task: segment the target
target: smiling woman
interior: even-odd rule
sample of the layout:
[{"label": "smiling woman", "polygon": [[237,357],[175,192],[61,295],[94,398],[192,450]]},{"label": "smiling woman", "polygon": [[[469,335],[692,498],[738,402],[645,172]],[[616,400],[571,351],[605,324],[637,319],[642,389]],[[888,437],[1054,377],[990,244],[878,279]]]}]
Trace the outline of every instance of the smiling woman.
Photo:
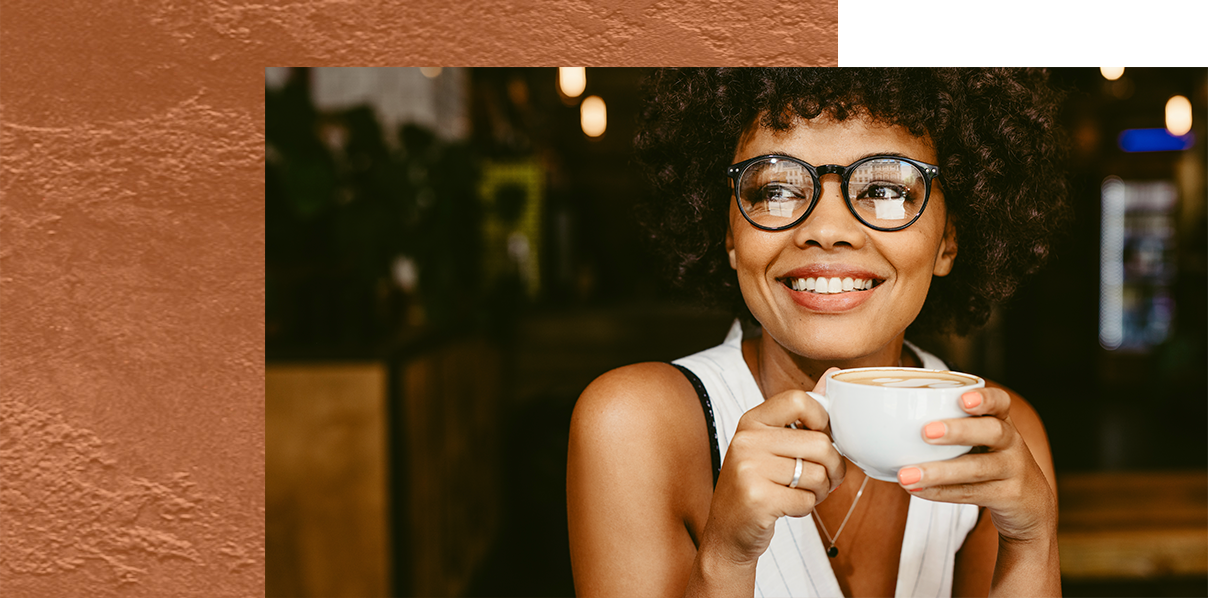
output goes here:
[{"label": "smiling woman", "polygon": [[[895,362],[895,349],[889,341],[913,321],[921,309],[933,276],[945,276],[951,271],[957,249],[955,228],[949,218],[940,188],[929,198],[921,170],[909,194],[911,215],[892,220],[875,218],[875,211],[863,218],[853,205],[866,200],[836,173],[821,177],[821,190],[809,209],[805,209],[796,222],[780,230],[767,230],[744,223],[744,201],[732,202],[725,243],[730,265],[736,272],[744,303],[767,334],[792,353],[830,361],[840,367],[861,367]],[[886,126],[858,117],[839,122],[825,118],[803,121],[784,132],[754,127],[741,137],[735,156],[739,160],[766,154],[790,155],[808,164],[862,163],[871,157],[885,163],[887,154],[909,156],[928,164],[936,162],[936,152],[928,137],[916,137],[900,126]],[[876,230],[869,221],[897,225],[887,230]],[[855,281],[871,282],[873,288],[855,290]],[[806,290],[794,290],[791,284],[804,278]],[[868,185],[890,186],[885,175]],[[817,279],[827,280],[826,292],[818,292]],[[739,185],[740,197],[748,185],[745,175]],[[810,277],[815,279],[815,291],[808,290]]]},{"label": "smiling woman", "polygon": [[648,233],[668,259],[671,280],[734,309],[738,318],[722,345],[669,364],[646,363],[608,371],[582,393],[572,421],[568,471],[568,503],[572,558],[578,595],[749,596],[1060,594],[1055,486],[1049,445],[1036,411],[1019,396],[993,383],[960,396],[965,417],[932,421],[918,431],[927,443],[981,447],[965,456],[901,468],[896,484],[868,478],[830,444],[828,413],[806,391],[824,392],[825,374],[835,368],[902,366],[948,369],[941,360],[905,340],[907,328],[969,330],[984,323],[994,302],[1004,299],[1048,257],[1051,236],[1067,213],[1061,135],[1055,124],[1058,97],[1041,71],[995,71],[718,69],[658,71],[651,79],[636,146],[657,190],[645,213]]}]

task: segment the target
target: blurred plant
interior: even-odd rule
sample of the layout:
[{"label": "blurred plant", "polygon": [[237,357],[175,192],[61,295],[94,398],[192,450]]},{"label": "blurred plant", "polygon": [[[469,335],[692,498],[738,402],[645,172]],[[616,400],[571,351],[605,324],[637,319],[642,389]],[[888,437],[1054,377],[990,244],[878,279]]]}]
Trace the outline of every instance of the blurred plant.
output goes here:
[{"label": "blurred plant", "polygon": [[409,123],[400,127],[395,148],[386,143],[374,111],[363,106],[335,113],[318,113],[311,103],[304,70],[278,91],[266,90],[267,323],[270,345],[372,345],[390,341],[406,326],[457,327],[479,321],[478,288],[478,236],[479,202],[475,192],[480,163],[464,143],[446,143],[427,130]]}]

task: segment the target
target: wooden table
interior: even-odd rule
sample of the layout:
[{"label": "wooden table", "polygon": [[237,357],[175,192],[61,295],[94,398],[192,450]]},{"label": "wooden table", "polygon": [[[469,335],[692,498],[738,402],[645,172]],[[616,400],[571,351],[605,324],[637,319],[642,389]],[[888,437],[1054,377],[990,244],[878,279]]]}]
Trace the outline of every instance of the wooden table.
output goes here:
[{"label": "wooden table", "polygon": [[1208,576],[1208,471],[1186,472],[1102,472],[1058,475],[1058,487],[1060,504],[1059,537],[1062,577],[1069,580],[1148,579],[1195,576]]}]

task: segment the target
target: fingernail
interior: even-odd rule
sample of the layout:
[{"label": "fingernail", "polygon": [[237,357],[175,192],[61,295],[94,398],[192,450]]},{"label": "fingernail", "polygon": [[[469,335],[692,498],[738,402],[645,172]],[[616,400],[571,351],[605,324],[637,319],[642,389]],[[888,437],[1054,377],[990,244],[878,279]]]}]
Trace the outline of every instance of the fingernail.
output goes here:
[{"label": "fingernail", "polygon": [[937,439],[945,435],[946,431],[946,425],[941,422],[933,422],[926,425],[924,429],[924,435],[930,439]]},{"label": "fingernail", "polygon": [[980,405],[982,401],[982,398],[980,394],[976,392],[970,392],[963,395],[961,398],[965,408],[970,409],[974,408]]},{"label": "fingernail", "polygon": [[898,475],[899,482],[904,485],[909,485],[914,484],[921,480],[922,474],[921,470],[916,467],[907,467],[899,470]]}]

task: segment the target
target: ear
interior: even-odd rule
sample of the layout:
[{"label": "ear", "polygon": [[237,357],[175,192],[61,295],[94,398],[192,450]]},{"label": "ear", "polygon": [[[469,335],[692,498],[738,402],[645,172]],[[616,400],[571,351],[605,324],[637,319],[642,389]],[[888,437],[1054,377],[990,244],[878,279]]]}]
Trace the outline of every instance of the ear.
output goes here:
[{"label": "ear", "polygon": [[737,264],[734,240],[731,228],[728,225],[725,237],[725,245],[729,258],[729,262],[732,269],[737,269]]},{"label": "ear", "polygon": [[951,218],[949,216],[945,228],[945,232],[937,250],[937,254],[933,269],[933,275],[938,276],[946,276],[951,272],[957,253],[957,234],[955,226]]}]

